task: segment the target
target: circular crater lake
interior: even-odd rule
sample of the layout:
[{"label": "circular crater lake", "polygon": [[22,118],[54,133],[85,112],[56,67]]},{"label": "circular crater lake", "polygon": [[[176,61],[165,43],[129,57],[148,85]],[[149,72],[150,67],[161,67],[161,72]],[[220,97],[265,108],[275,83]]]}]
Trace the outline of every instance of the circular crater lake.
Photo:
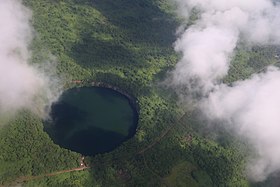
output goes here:
[{"label": "circular crater lake", "polygon": [[89,156],[100,153],[109,152],[131,137],[135,134],[138,120],[138,114],[133,105],[127,97],[112,89],[96,87],[83,87],[81,88],[73,88],[65,91],[60,97],[58,101],[52,105],[50,115],[52,120],[45,125],[45,129],[46,131],[54,141],[57,144],[64,148]]}]

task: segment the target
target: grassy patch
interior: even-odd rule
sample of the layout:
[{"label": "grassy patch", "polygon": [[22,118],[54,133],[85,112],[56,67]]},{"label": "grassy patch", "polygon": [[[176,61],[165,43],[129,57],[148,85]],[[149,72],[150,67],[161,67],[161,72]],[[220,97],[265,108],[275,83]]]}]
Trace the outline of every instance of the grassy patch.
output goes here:
[{"label": "grassy patch", "polygon": [[185,186],[192,187],[209,187],[213,186],[210,177],[204,171],[200,170],[195,166],[191,163],[186,161],[183,161],[178,164],[172,168],[171,172],[168,176],[164,178],[166,185],[168,186],[187,187]]}]

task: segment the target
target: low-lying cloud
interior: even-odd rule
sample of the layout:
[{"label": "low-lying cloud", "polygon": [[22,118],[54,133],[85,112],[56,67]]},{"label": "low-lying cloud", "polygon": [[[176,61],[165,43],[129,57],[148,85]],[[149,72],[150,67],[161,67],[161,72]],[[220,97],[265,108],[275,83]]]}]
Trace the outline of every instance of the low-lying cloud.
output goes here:
[{"label": "low-lying cloud", "polygon": [[170,81],[173,87],[177,89],[179,95],[183,101],[190,100],[194,100],[197,105],[209,120],[223,120],[226,125],[230,125],[230,128],[234,127],[237,134],[245,137],[256,150],[257,156],[248,162],[248,174],[251,179],[257,181],[263,180],[272,173],[280,169],[280,139],[278,133],[280,129],[280,101],[279,97],[280,93],[280,70],[273,66],[268,68],[266,72],[254,75],[249,80],[242,80],[234,83],[230,86],[222,83],[222,81],[228,73],[235,48],[241,43],[247,45],[278,45],[280,41],[280,6],[278,2],[267,0],[231,0],[227,1],[221,0],[176,0],[180,14],[187,19],[189,19],[191,12],[197,12],[197,18],[191,26],[186,27],[179,37],[175,44],[175,50],[183,55],[182,56],[171,76]]},{"label": "low-lying cloud", "polygon": [[201,101],[200,107],[209,119],[223,120],[225,125],[234,125],[236,132],[240,135],[247,138],[254,147],[253,148],[256,152],[256,158],[249,160],[248,170],[251,178],[258,181],[263,180],[270,174],[280,169],[280,138],[279,134],[280,130],[280,70],[271,66],[267,72],[256,75],[247,80],[237,82],[231,87],[222,84],[210,93],[209,97]]},{"label": "low-lying cloud", "polygon": [[1,0],[0,3],[0,114],[13,113],[22,108],[28,108],[43,115],[44,111],[44,106],[49,102],[52,97],[51,95],[54,94],[50,89],[51,81],[40,69],[30,65],[31,52],[29,48],[33,38],[34,31],[31,26],[30,22],[32,15],[31,11],[24,6],[20,0]]}]

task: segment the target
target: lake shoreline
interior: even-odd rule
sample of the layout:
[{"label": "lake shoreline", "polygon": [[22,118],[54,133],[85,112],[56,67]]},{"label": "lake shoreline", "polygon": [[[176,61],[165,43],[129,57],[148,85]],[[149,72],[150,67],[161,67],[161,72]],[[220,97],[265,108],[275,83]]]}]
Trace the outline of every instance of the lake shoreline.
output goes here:
[{"label": "lake shoreline", "polygon": [[[112,151],[121,144],[134,136],[137,130],[139,117],[134,105],[130,102],[136,101],[130,95],[126,95],[115,87],[110,86],[94,82],[94,84],[80,84],[79,86],[75,86],[64,91],[60,98],[60,102],[52,105],[52,110],[51,117],[54,125],[44,129],[54,141],[58,145],[66,149],[74,151],[86,156],[94,156],[94,155]],[[108,114],[112,115],[108,118]]]},{"label": "lake shoreline", "polygon": [[140,108],[137,101],[137,98],[133,96],[119,87],[106,83],[103,82],[93,81],[89,84],[91,84],[91,86],[96,87],[106,88],[111,89],[125,96],[129,101],[129,102],[133,108],[134,108],[137,113],[138,116],[139,114],[139,112]]}]

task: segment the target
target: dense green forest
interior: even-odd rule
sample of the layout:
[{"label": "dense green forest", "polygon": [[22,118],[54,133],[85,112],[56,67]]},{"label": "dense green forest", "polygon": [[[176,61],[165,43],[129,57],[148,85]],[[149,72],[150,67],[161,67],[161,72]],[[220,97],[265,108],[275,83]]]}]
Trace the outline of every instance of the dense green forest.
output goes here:
[{"label": "dense green forest", "polygon": [[[177,104],[176,97],[171,91],[161,87],[159,83],[163,80],[165,75],[174,67],[180,56],[173,51],[173,44],[176,39],[176,31],[181,19],[177,17],[174,11],[174,5],[167,0],[23,0],[24,4],[33,11],[33,17],[32,24],[36,30],[35,39],[30,47],[33,51],[32,63],[42,63],[53,55],[57,62],[57,74],[64,78],[65,89],[75,86],[71,80],[83,80],[85,85],[93,81],[99,81],[119,87],[135,97],[139,106],[139,119],[137,131],[134,137],[110,153],[101,154],[86,158],[86,162],[90,169],[48,177],[39,178],[23,183],[23,186],[188,186],[192,187],[231,186],[245,187],[250,185],[244,173],[246,154],[246,145],[232,137],[229,132],[223,130],[223,135],[218,140],[216,135],[218,131],[208,129],[202,121],[196,120],[199,114],[190,107],[187,113]],[[20,111],[13,120],[0,129],[0,184],[7,185],[16,182],[22,177],[35,176],[71,168],[78,167],[81,155],[64,149],[54,144],[44,131],[42,120],[28,111]],[[255,72],[261,71],[269,63],[277,63],[274,57],[275,51],[274,46],[249,48],[242,46],[236,50],[236,55],[228,76],[224,81],[228,83],[246,78]],[[252,61],[258,61],[252,66]]]}]

